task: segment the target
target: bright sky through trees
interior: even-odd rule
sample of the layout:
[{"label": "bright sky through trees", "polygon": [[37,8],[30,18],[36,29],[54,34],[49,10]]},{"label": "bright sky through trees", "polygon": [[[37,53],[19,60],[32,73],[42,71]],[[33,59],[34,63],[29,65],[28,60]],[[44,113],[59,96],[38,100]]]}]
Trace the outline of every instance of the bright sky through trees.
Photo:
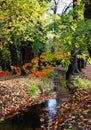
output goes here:
[{"label": "bright sky through trees", "polygon": [[[57,14],[62,14],[62,12],[66,11],[64,10],[68,8],[69,9],[68,7],[71,5],[72,5],[73,0],[57,0],[57,4],[58,2],[57,7]],[[48,5],[53,8],[55,4],[54,5],[54,0],[51,0],[51,3]],[[52,10],[51,13],[53,12]]]},{"label": "bright sky through trees", "polygon": [[[71,9],[73,4],[73,0],[55,0],[58,2],[57,7],[57,14],[62,14],[64,11],[69,11],[69,9]],[[49,6],[51,10],[48,12],[51,14],[55,13],[53,12],[53,8],[55,8],[55,5],[54,0],[50,0],[52,1],[50,2]],[[44,15],[45,19],[48,15],[48,13],[45,13]],[[66,10],[66,9],[67,9],[67,10]]]},{"label": "bright sky through trees", "polygon": [[[71,4],[72,6],[71,2],[72,4],[73,0],[59,0],[58,6],[57,9],[57,13],[60,14]],[[52,0],[52,1],[53,1],[54,0]]]}]

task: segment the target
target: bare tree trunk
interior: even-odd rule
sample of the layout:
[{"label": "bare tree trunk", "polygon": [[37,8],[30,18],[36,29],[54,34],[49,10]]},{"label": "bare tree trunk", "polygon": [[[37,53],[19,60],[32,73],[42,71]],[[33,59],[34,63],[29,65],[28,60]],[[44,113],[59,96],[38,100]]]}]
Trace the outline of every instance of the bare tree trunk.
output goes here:
[{"label": "bare tree trunk", "polygon": [[91,58],[91,49],[89,47],[88,50],[90,58]]},{"label": "bare tree trunk", "polygon": [[11,64],[14,66],[20,66],[20,64],[17,53],[15,45],[11,43],[9,43],[9,47],[11,58]]},{"label": "bare tree trunk", "polygon": [[[91,0],[90,1],[89,5],[88,3],[86,4],[85,5],[84,18],[91,19]],[[89,56],[91,57],[91,45],[88,49]],[[90,31],[91,31],[91,30],[90,29]]]},{"label": "bare tree trunk", "polygon": [[85,9],[84,14],[84,18],[89,18],[87,19],[91,18],[91,4],[85,4]]},{"label": "bare tree trunk", "polygon": [[78,64],[78,58],[75,56],[73,56],[71,60],[70,65],[69,64],[68,69],[66,73],[66,80],[69,80],[71,75],[71,74],[75,73],[79,73]]},{"label": "bare tree trunk", "polygon": [[[22,64],[24,64],[30,62],[32,61],[30,60],[34,57],[34,53],[33,52],[30,44],[28,45],[26,45],[23,41],[21,48],[21,54]],[[25,44],[25,45],[24,46],[24,44]]]},{"label": "bare tree trunk", "polygon": [[[70,65],[68,67],[68,71],[66,73],[66,80],[69,80],[71,75],[72,74],[76,72],[78,73],[79,72],[78,65],[78,58],[75,56],[80,52],[76,52],[75,46],[71,52],[72,58],[70,61]],[[75,11],[74,9],[73,20],[74,19],[78,20],[78,16]],[[77,5],[77,1],[79,0],[73,0],[73,8],[75,8]]]}]

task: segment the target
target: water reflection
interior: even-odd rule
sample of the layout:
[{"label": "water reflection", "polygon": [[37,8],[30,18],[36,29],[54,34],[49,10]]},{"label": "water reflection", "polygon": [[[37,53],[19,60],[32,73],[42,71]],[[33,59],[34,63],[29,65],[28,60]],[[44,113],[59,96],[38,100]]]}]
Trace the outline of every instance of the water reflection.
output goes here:
[{"label": "water reflection", "polygon": [[27,112],[22,112],[21,114],[17,115],[10,119],[4,121],[0,123],[0,130],[37,130],[35,129],[40,127],[40,125],[41,121],[40,123],[39,111],[38,113],[40,106],[38,105],[36,106],[31,107],[29,111]]},{"label": "water reflection", "polygon": [[[38,105],[33,106],[29,108],[27,109],[29,109],[28,112],[21,112],[21,114],[17,115],[10,119],[6,120],[2,122],[0,122],[0,130],[41,130],[41,125],[46,124],[46,125],[51,123],[54,118],[55,118],[57,111],[58,99],[54,98],[52,99],[50,99],[43,103]],[[44,118],[44,121],[41,122],[41,117]],[[64,97],[63,100],[61,97],[61,102],[64,101]]]},{"label": "water reflection", "polygon": [[[27,112],[21,112],[21,114],[17,115],[10,119],[6,120],[2,122],[0,122],[0,130],[36,130],[40,128],[42,124],[43,123],[49,124],[55,115],[56,115],[57,109],[56,110],[57,103],[56,99],[50,99],[44,103],[40,104],[41,105],[36,105],[30,108],[31,109]],[[44,113],[45,117],[43,118],[45,118],[45,122],[42,122],[40,120],[41,116],[40,118],[41,113],[43,115]],[[45,108],[45,111],[42,109]],[[47,114],[48,116],[45,115]]]},{"label": "water reflection", "polygon": [[51,115],[55,115],[56,113],[56,109],[57,103],[56,99],[51,99],[49,100],[48,101],[49,114]]},{"label": "water reflection", "polygon": [[56,106],[57,108],[57,100],[55,99],[49,99],[46,103],[45,101],[45,106],[47,109],[46,114],[48,114],[48,115],[45,119],[46,124],[47,123],[50,123],[51,121],[55,116],[57,111]]},{"label": "water reflection", "polygon": [[[57,106],[60,102],[61,104],[67,96],[68,93],[65,90],[67,89],[63,89],[59,87],[58,89],[57,98],[53,97],[55,98],[52,97],[52,99],[50,99],[43,103],[39,105],[37,105],[30,107],[28,112],[21,112],[21,114],[17,115],[10,119],[6,120],[2,122],[0,122],[0,130],[42,130],[41,127],[41,125],[46,124],[50,124],[53,119],[55,118],[57,111]],[[45,119],[42,121],[41,122],[41,117]],[[55,95],[57,94],[52,93]],[[60,92],[61,89],[61,94]]]},{"label": "water reflection", "polygon": [[[11,130],[35,130],[36,127],[39,127],[40,123],[39,116],[35,114],[33,115],[29,112],[27,113],[23,113],[25,114],[20,115],[17,117],[13,118],[12,123],[12,125],[13,129]],[[21,117],[20,118],[20,116],[21,116]]]}]

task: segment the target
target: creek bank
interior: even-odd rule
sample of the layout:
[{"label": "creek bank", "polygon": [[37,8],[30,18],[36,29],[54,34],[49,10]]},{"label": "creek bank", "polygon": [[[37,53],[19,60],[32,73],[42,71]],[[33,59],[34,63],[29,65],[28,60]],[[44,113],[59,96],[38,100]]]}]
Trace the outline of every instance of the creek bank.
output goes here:
[{"label": "creek bank", "polygon": [[[54,85],[53,84],[49,84],[49,86],[45,86],[45,88],[42,88],[44,89],[37,92],[37,93],[33,95],[29,95],[28,91],[29,91],[27,87],[30,86],[31,86],[31,79],[28,77],[17,77],[13,79],[11,79],[1,80],[0,83],[0,120],[4,120],[5,119],[13,116],[19,113],[20,113],[20,111],[24,110],[29,106],[36,105],[34,104],[39,104],[44,101],[49,99],[51,97],[49,96],[53,96],[53,94],[51,95],[50,92],[53,91],[54,87]],[[32,80],[32,82],[37,82],[38,84],[38,78],[37,80],[33,79],[35,80]],[[43,82],[39,81],[42,83],[45,83]]]},{"label": "creek bank", "polygon": [[[36,116],[35,110],[37,110],[35,109],[34,105],[32,107],[34,111],[34,114],[32,114],[32,117],[31,114],[29,115],[29,113],[27,113],[27,115],[29,115],[28,117],[30,118],[27,118],[26,113],[26,112],[24,117],[22,117],[22,113],[18,115],[14,116],[14,118],[11,118],[2,122],[2,121],[0,125],[1,127],[0,127],[3,130],[5,125],[6,125],[5,130],[20,130],[21,128],[23,130],[29,129],[29,130],[31,129],[31,130],[34,130],[36,126],[36,129],[41,130],[42,129],[58,130],[59,129],[80,130],[81,128],[82,130],[84,129],[85,130],[87,129],[87,130],[90,130],[91,129],[91,88],[87,88],[82,90],[82,89],[77,89],[74,91],[75,92],[70,94],[70,96],[69,98],[68,101],[65,100],[61,100],[66,97],[67,91],[65,92],[64,95],[61,95],[59,91],[61,90],[61,93],[62,93],[62,90],[64,90],[64,89],[60,89],[60,87],[62,86],[62,84],[65,84],[65,80],[64,83],[61,82],[62,81],[62,78],[65,79],[66,78],[60,77],[61,75],[59,75],[60,78],[57,77],[58,75],[56,75],[54,79],[56,79],[56,80],[54,80],[55,81],[57,80],[57,82],[55,82],[55,83],[57,87],[55,88],[56,89],[56,92],[54,93],[54,89],[53,89],[53,93],[51,97],[49,96],[49,98],[52,98],[46,101],[46,104],[48,106],[49,102],[51,103],[52,107],[49,105],[49,108],[46,108],[43,104],[45,104],[44,102],[43,104],[37,105],[37,108],[40,108],[41,110],[39,111],[39,109],[38,109],[37,113],[38,112]],[[30,110],[30,107],[28,112],[32,113],[32,111]],[[61,71],[58,70],[59,73],[61,72],[61,74],[63,73]],[[8,123],[9,122],[9,120],[11,120],[11,124]],[[54,101],[54,105],[52,104],[52,101]],[[55,104],[55,101],[57,101],[57,104]],[[40,115],[38,115],[39,112],[40,112]],[[42,105],[42,109],[41,109],[41,105]],[[52,112],[55,114],[53,115]],[[12,124],[12,121],[14,124]],[[43,106],[45,107],[43,108]],[[42,110],[42,112],[40,112]],[[21,117],[23,118],[21,119]],[[26,119],[28,120],[26,121]],[[33,119],[35,120],[33,121]],[[21,121],[20,123],[19,121]],[[17,123],[18,121],[19,123]],[[57,93],[57,96],[56,93]],[[48,94],[51,95],[51,94]],[[32,128],[31,128],[32,125]],[[58,85],[59,84],[59,86]],[[46,96],[47,97],[47,95]],[[55,112],[56,111],[56,113]]]},{"label": "creek bank", "polygon": [[[47,82],[47,84],[40,80],[40,83],[38,80],[40,79],[35,80],[37,79],[32,80],[28,77],[24,76],[26,77],[21,76],[23,77],[6,78],[6,79],[0,81],[0,120],[3,120],[11,117],[19,113],[23,110],[25,110],[30,106],[37,105],[35,104],[40,104],[44,102],[50,98],[55,98],[56,94],[55,95],[55,91],[57,91],[57,98],[61,99],[59,98],[62,96],[67,98],[68,92],[66,88],[65,73],[66,72],[64,68],[58,67],[57,67],[53,70],[55,70],[54,78],[50,79],[49,85]],[[27,87],[30,86],[32,86],[35,82],[41,84],[45,85],[44,86],[44,88],[33,95],[29,95]],[[31,82],[34,82],[34,83],[31,84]],[[47,85],[49,86],[46,86]]]}]

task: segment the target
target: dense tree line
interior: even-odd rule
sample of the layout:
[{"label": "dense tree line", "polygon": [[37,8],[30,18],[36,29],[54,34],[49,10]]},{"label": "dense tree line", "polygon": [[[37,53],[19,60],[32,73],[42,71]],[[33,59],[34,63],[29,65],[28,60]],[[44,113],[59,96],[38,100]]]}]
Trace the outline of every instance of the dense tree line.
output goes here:
[{"label": "dense tree line", "polygon": [[[31,62],[32,57],[38,56],[44,51],[48,52],[49,53],[58,52],[62,51],[65,54],[69,56],[69,61],[65,61],[65,62],[68,67],[66,78],[69,79],[71,73],[78,72],[85,66],[86,62],[86,59],[89,55],[91,58],[91,42],[90,44],[91,38],[91,14],[90,16],[91,9],[91,2],[78,0],[74,0],[73,3],[73,9],[72,9],[68,12],[65,11],[63,14],[56,14],[57,9],[58,1],[54,0],[54,6],[52,7],[48,6],[50,2],[51,1],[45,1],[33,0],[35,1],[27,0],[21,1],[15,0],[17,1],[11,0],[1,0],[0,3],[0,35],[0,65],[4,71],[6,69],[11,69],[10,67],[11,65],[16,66],[20,66],[26,63]],[[49,39],[48,36],[49,35],[53,36],[53,40],[50,40],[51,36]],[[50,10],[53,10],[53,14],[50,13]],[[60,64],[65,65],[61,61]],[[43,16],[46,15],[46,17]]]}]

